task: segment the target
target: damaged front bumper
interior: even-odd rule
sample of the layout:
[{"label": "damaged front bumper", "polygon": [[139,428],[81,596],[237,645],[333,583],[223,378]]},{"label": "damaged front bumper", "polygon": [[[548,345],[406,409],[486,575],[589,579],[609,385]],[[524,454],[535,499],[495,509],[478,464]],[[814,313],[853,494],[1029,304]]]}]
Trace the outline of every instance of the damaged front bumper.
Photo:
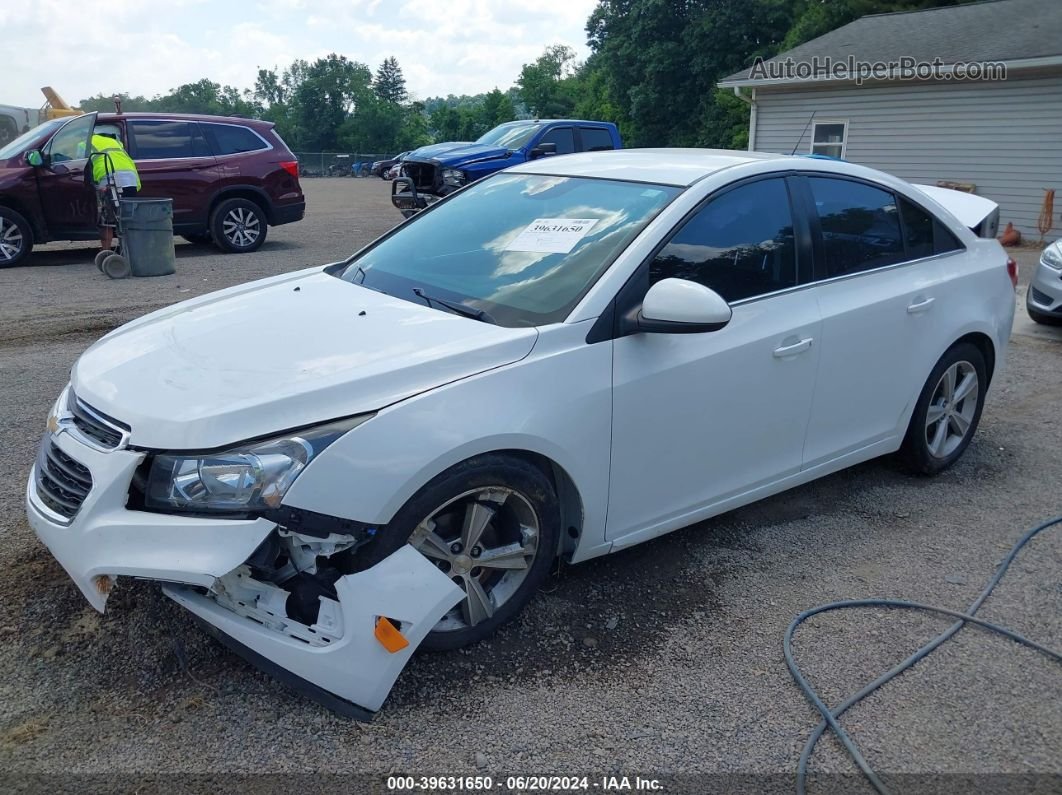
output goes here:
[{"label": "damaged front bumper", "polygon": [[[247,564],[269,538],[274,544],[280,536],[288,557],[303,567],[299,573],[314,571],[314,554],[342,548],[336,539],[306,538],[265,519],[200,518],[129,510],[127,504],[132,480],[146,453],[125,449],[99,450],[81,440],[74,432],[62,428],[46,436],[26,488],[27,515],[31,526],[95,609],[103,612],[116,577],[127,576],[163,582],[163,592],[194,614],[215,636],[259,666],[337,712],[363,720],[379,709],[412,653],[437,622],[464,596],[461,589],[408,544],[369,568],[334,578],[326,594],[314,595],[313,618],[308,620],[305,597],[297,611],[288,607],[291,594],[275,582],[259,579],[260,570]],[[67,484],[69,489],[57,492],[57,484]],[[56,494],[68,504],[56,504]]]}]

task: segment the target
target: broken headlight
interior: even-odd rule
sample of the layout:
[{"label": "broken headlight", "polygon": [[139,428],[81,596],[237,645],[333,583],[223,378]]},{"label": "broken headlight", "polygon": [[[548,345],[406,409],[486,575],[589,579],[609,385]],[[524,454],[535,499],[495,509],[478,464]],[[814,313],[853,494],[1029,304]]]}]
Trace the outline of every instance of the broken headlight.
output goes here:
[{"label": "broken headlight", "polygon": [[150,509],[199,513],[243,513],[277,508],[291,485],[308,464],[335,440],[374,415],[366,414],[222,451],[196,454],[160,453],[152,458],[144,496],[145,507]]},{"label": "broken headlight", "polygon": [[462,171],[458,169],[451,169],[447,168],[442,170],[442,179],[444,184],[451,187],[462,187],[467,181],[467,175]]}]

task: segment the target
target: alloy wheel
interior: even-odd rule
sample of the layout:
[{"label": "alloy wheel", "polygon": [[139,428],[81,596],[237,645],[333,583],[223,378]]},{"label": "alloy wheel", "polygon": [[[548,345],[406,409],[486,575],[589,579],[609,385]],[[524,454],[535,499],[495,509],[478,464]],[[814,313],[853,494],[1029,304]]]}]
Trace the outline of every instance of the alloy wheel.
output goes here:
[{"label": "alloy wheel", "polygon": [[252,211],[243,207],[236,207],[229,211],[222,224],[223,233],[230,243],[239,248],[245,248],[254,244],[261,233],[261,224],[257,215]]},{"label": "alloy wheel", "polygon": [[969,433],[976,413],[979,399],[979,382],[976,369],[970,362],[960,361],[953,364],[944,372],[935,388],[926,413],[925,436],[928,449],[932,456],[939,459],[947,458],[960,446]]},{"label": "alloy wheel", "polygon": [[530,502],[522,495],[508,488],[493,486],[468,491],[453,498],[437,508],[419,524],[410,536],[409,543],[431,560],[465,592],[465,598],[435,626],[435,632],[465,629],[488,619],[511,598],[528,575],[537,553],[540,533],[539,520]]},{"label": "alloy wheel", "polygon": [[24,244],[24,237],[18,225],[8,218],[0,217],[0,261],[14,261],[20,254]]}]

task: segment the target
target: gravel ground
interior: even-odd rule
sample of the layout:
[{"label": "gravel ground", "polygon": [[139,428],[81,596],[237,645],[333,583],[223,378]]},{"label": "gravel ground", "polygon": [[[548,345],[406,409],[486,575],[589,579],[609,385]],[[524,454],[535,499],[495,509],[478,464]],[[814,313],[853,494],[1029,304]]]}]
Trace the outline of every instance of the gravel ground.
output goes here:
[{"label": "gravel ground", "polygon": [[[336,259],[398,221],[382,181],[306,180],[310,214],[304,222],[274,230],[259,254],[233,258],[182,243],[176,276],[112,283],[94,270],[88,247],[53,245],[24,267],[0,272],[0,441],[7,452],[0,464],[0,564],[8,575],[0,581],[0,766],[9,784],[31,784],[30,772],[103,774],[146,792],[165,774],[334,773],[349,791],[381,789],[384,774],[600,774],[704,776],[674,781],[664,792],[791,789],[797,757],[817,718],[789,677],[781,653],[781,637],[794,614],[823,601],[874,596],[911,599],[960,609],[970,604],[1023,529],[1062,512],[1059,401],[1062,390],[1062,333],[1020,333],[1012,340],[1008,369],[993,385],[978,436],[959,465],[935,479],[908,478],[891,460],[877,460],[613,556],[558,571],[513,625],[471,650],[415,657],[372,725],[336,718],[220,648],[150,584],[122,582],[103,617],[95,613],[32,534],[23,517],[22,489],[48,409],[78,354],[107,328],[156,306],[248,279]],[[969,628],[932,657],[851,711],[843,721],[876,769],[906,792],[929,775],[1000,774],[1019,791],[1048,790],[1060,782],[1019,776],[1062,775],[1062,669],[1034,652]],[[948,620],[868,609],[817,617],[798,633],[795,654],[827,702],[835,704],[948,625]],[[981,614],[1058,649],[1062,646],[1062,528],[1033,541]],[[812,790],[866,791],[850,763],[832,738],[825,738],[812,759]],[[1026,276],[1036,255],[1021,252]],[[352,773],[377,775],[353,786]]]}]

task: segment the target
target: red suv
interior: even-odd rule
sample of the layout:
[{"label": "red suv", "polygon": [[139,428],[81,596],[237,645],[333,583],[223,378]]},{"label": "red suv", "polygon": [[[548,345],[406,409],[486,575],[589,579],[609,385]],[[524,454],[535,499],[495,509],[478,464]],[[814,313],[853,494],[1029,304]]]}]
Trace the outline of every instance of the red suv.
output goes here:
[{"label": "red suv", "polygon": [[298,221],[304,217],[305,201],[298,179],[298,162],[269,122],[237,118],[153,113],[89,114],[45,122],[0,148],[0,267],[12,265],[26,257],[34,244],[58,240],[97,240],[95,200],[92,187],[85,181],[86,153],[92,132],[116,135],[136,162],[142,184],[141,197],[172,197],[174,233],[194,242],[211,241],[225,252],[250,252],[262,246],[268,227]]}]

